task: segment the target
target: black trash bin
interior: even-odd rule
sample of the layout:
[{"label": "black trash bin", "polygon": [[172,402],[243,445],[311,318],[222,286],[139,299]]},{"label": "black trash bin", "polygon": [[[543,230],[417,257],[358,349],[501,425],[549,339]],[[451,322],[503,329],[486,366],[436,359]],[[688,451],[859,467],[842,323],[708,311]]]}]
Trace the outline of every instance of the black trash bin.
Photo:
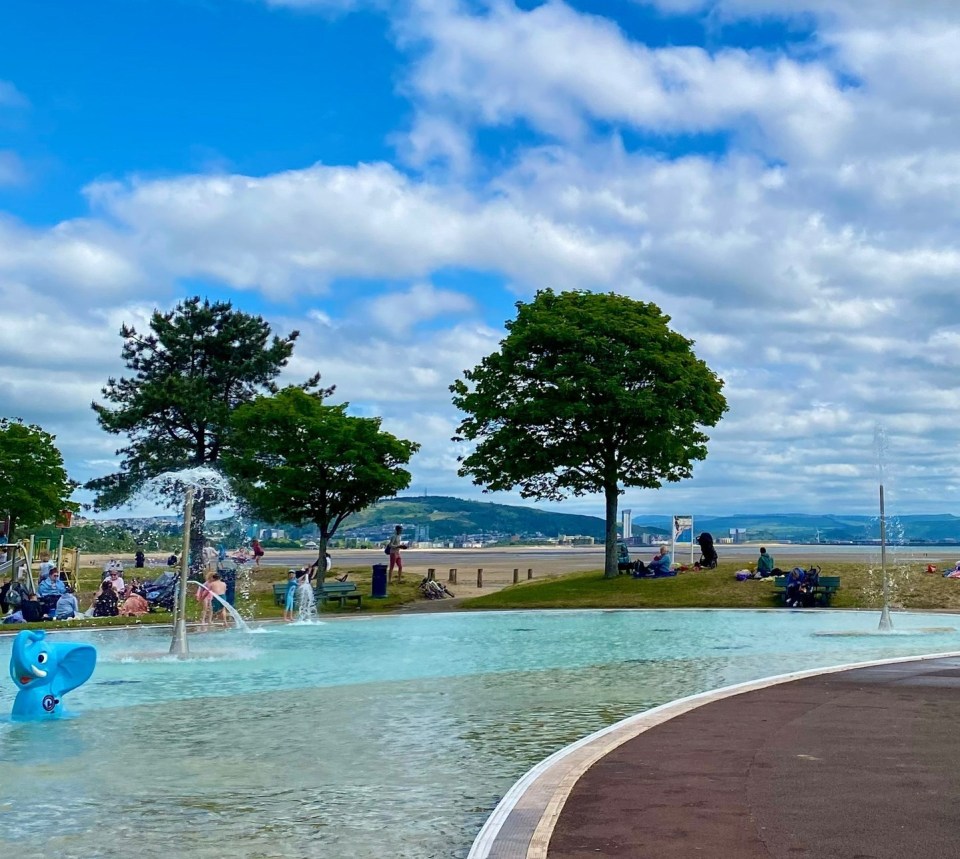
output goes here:
[{"label": "black trash bin", "polygon": [[372,587],[371,598],[387,598],[387,565],[383,564],[376,564],[372,566]]},{"label": "black trash bin", "polygon": [[236,565],[232,563],[221,562],[218,566],[218,573],[221,580],[225,583],[226,587],[224,598],[230,605],[235,607],[236,603],[236,588],[237,576]]}]

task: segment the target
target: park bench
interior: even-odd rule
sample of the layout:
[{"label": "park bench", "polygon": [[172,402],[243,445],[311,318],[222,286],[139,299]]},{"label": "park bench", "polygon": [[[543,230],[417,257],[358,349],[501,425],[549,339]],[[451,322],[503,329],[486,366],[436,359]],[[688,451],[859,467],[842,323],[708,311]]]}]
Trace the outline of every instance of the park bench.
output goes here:
[{"label": "park bench", "polygon": [[[833,595],[839,590],[841,580],[839,576],[828,576],[820,575],[814,591],[815,602],[822,606],[828,606]],[[774,580],[774,592],[783,603],[786,599],[787,576],[776,576]]]},{"label": "park bench", "polygon": [[[322,587],[317,587],[314,592],[315,598],[318,604],[322,605],[329,601],[337,601],[342,609],[350,601],[355,601],[358,608],[362,606],[362,595],[357,589],[354,582],[340,582],[332,580],[324,583]],[[276,605],[283,606],[287,587],[287,583],[276,583],[272,586]]]}]

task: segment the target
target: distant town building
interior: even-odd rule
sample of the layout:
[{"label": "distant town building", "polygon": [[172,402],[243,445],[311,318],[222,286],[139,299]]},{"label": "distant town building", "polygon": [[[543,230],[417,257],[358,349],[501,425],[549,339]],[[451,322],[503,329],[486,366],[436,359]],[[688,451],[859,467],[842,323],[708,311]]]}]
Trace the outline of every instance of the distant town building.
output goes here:
[{"label": "distant town building", "polygon": [[743,528],[733,528],[729,530],[730,538],[732,543],[736,544],[745,542],[747,538],[747,529]]}]

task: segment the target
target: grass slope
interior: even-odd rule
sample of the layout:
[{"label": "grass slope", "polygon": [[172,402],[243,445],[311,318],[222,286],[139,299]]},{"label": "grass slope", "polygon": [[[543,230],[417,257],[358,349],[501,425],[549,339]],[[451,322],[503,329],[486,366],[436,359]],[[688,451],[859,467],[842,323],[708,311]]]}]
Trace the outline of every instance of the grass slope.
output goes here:
[{"label": "grass slope", "polygon": [[[606,580],[601,571],[564,575],[515,585],[498,592],[463,602],[464,609],[603,608],[767,608],[779,606],[771,581],[748,580],[740,583],[735,578],[736,564],[721,564],[716,570],[682,573],[675,577],[656,579],[634,579],[628,575]],[[940,609],[960,612],[960,580],[945,579],[939,574],[925,574],[921,565],[890,572],[894,580],[892,605],[909,609]],[[823,569],[823,575],[841,575],[841,588],[831,604],[836,608],[879,609],[881,603],[879,573],[863,563],[833,563]]]}]

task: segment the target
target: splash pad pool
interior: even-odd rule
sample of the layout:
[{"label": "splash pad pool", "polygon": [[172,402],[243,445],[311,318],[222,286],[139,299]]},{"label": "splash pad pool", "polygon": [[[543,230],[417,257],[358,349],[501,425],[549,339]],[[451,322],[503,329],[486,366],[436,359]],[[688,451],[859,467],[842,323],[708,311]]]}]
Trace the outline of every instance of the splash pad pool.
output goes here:
[{"label": "splash pad pool", "polygon": [[[191,637],[192,660],[154,658],[170,638],[167,630],[64,634],[63,640],[91,641],[101,654],[97,672],[68,702],[77,717],[46,725],[0,723],[0,851],[25,857],[343,857],[347,859],[464,857],[488,814],[520,775],[558,748],[635,712],[699,691],[798,669],[960,649],[957,633],[824,638],[821,632],[876,628],[876,613],[756,611],[613,611],[427,615],[345,619],[323,624],[264,627],[257,636],[230,631]],[[930,627],[929,615],[897,615],[897,629]],[[0,713],[9,713],[15,691],[10,683],[0,686]],[[8,663],[11,640],[0,640],[0,659]]]}]

